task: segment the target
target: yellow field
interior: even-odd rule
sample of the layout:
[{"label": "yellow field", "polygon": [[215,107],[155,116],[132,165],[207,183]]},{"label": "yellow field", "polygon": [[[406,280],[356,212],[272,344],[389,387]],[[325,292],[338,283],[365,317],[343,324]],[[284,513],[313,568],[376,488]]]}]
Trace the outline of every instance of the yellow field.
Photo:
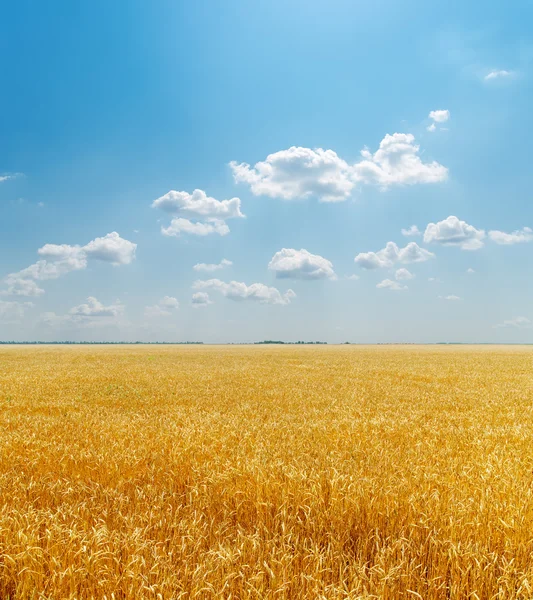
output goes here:
[{"label": "yellow field", "polygon": [[501,347],[4,347],[0,348],[0,598],[103,598],[294,599],[373,598],[474,599],[533,598],[533,349]]}]

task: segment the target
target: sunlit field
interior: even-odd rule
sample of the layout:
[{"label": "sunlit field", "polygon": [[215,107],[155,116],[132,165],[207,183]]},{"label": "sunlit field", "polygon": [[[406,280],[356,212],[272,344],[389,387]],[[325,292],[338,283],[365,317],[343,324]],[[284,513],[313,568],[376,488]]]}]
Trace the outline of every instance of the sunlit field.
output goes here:
[{"label": "sunlit field", "polygon": [[476,599],[533,598],[533,349],[516,347],[279,347],[94,346],[90,347],[0,347],[0,598],[64,599],[69,598],[327,599],[369,598]]}]

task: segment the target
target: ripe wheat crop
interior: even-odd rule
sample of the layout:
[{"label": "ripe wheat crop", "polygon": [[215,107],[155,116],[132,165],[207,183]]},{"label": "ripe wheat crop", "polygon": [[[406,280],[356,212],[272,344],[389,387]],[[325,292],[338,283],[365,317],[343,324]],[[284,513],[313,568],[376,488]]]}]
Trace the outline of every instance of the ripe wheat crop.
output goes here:
[{"label": "ripe wheat crop", "polygon": [[528,348],[471,347],[17,347],[0,349],[0,599],[317,599],[508,599],[533,597],[533,350]]}]

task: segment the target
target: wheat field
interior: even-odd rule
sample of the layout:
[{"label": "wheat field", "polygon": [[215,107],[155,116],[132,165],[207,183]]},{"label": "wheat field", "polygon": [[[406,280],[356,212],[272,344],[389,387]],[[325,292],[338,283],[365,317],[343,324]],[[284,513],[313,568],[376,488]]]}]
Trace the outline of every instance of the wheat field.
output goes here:
[{"label": "wheat field", "polygon": [[533,598],[533,349],[525,347],[324,347],[45,346],[0,348],[0,598],[190,599],[346,599],[365,598],[480,599]]}]

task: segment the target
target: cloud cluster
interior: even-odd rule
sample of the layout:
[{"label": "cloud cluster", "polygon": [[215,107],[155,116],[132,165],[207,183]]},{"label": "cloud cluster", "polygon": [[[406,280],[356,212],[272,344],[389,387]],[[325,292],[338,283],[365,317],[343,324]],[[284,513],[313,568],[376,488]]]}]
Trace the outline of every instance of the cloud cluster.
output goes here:
[{"label": "cloud cluster", "polygon": [[386,247],[376,252],[359,253],[354,260],[356,264],[365,269],[389,268],[398,263],[406,264],[424,262],[434,257],[434,254],[420,247],[414,242],[410,242],[403,248],[399,248],[397,244],[391,241],[386,244]]},{"label": "cloud cluster", "polygon": [[37,251],[41,260],[20,271],[7,275],[4,280],[8,288],[0,293],[4,295],[27,296],[41,296],[45,291],[35,282],[56,279],[70,272],[85,269],[89,260],[97,260],[111,263],[116,266],[129,264],[134,260],[137,245],[123,238],[116,232],[112,232],[104,236],[93,240],[84,246],[61,244],[46,244]]},{"label": "cloud cluster", "polygon": [[333,150],[313,149],[302,147],[293,147],[270,154],[266,159],[253,165],[232,161],[230,165],[236,182],[248,184],[253,194],[292,200],[314,196],[325,202],[343,201],[350,197],[356,185],[361,184],[375,185],[383,189],[396,185],[409,185],[421,183],[433,183],[445,180],[448,174],[447,168],[435,162],[424,163],[419,155],[419,146],[414,143],[413,134],[395,133],[386,135],[381,142],[377,151],[372,154],[366,147],[361,153],[362,159],[352,165],[340,157]]},{"label": "cloud cluster", "polygon": [[227,298],[237,301],[249,300],[264,304],[287,305],[297,295],[290,289],[283,294],[276,288],[267,286],[261,283],[254,283],[249,286],[242,282],[232,281],[228,283],[222,281],[218,279],[211,279],[209,280],[198,280],[193,284],[193,288],[197,290],[211,290],[220,293]]},{"label": "cloud cluster", "polygon": [[157,304],[150,306],[145,306],[145,316],[149,318],[164,317],[171,316],[173,310],[179,310],[179,304],[178,300],[174,297],[164,296]]},{"label": "cloud cluster", "polygon": [[221,262],[216,264],[206,263],[198,263],[193,266],[193,270],[200,272],[200,271],[207,272],[211,272],[224,269],[224,268],[229,267],[233,265],[232,261],[228,260],[224,258]]},{"label": "cloud cluster", "polygon": [[328,279],[337,279],[331,262],[320,255],[314,255],[304,249],[299,250],[283,248],[283,249],[275,253],[268,265],[268,269],[275,272],[277,278],[282,279],[301,279],[305,280]]},{"label": "cloud cluster", "polygon": [[439,244],[445,246],[457,246],[464,250],[477,250],[484,246],[485,230],[479,230],[454,216],[449,216],[448,218],[436,223],[429,223],[426,228],[423,239],[425,243],[430,243]]},{"label": "cloud cluster", "polygon": [[178,191],[172,190],[152,203],[151,207],[160,209],[174,217],[168,227],[161,227],[162,234],[168,236],[179,236],[183,233],[200,236],[204,236],[216,233],[222,236],[228,234],[230,230],[226,223],[227,218],[244,218],[241,209],[241,200],[236,197],[229,200],[220,201],[208,196],[203,190],[195,189],[192,194],[184,191]]}]

